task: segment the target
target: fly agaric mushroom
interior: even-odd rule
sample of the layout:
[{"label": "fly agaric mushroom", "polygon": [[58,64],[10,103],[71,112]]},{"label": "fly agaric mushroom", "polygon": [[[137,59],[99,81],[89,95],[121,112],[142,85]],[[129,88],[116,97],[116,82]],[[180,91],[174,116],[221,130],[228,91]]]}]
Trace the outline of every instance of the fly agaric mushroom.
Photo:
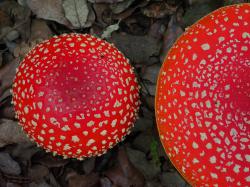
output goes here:
[{"label": "fly agaric mushroom", "polygon": [[17,117],[25,132],[40,146],[51,152],[65,157],[76,158],[80,159],[103,154],[124,138],[126,134],[128,134],[136,119],[139,106],[139,91],[138,84],[133,69],[126,58],[112,45],[102,40],[87,34],[64,34],[43,42],[30,51],[21,63],[17,71],[13,86],[13,102]]},{"label": "fly agaric mushroom", "polygon": [[156,106],[156,119],[161,140],[166,152],[173,164],[184,178],[193,186],[250,186],[250,93],[250,4],[239,4],[221,8],[206,16],[190,27],[176,42],[170,50],[161,69],[158,79],[155,104]]}]

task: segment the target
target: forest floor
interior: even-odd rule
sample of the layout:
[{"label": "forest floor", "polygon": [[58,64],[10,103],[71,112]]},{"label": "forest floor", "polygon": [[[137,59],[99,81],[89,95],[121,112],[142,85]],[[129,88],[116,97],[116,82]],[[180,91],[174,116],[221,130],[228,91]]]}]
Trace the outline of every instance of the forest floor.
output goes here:
[{"label": "forest floor", "polygon": [[[157,77],[162,63],[167,52],[176,39],[183,33],[185,29],[203,16],[219,7],[229,4],[244,2],[243,0],[220,1],[202,0],[16,0],[0,0],[0,187],[67,187],[139,187],[143,186],[150,187],[182,187],[189,186],[172,165],[165,153],[159,140],[154,113],[154,100]],[[27,139],[18,125],[11,101],[10,91],[16,68],[30,49],[40,42],[49,38],[54,35],[71,32],[82,33],[89,33],[115,44],[118,49],[127,56],[134,67],[141,87],[141,105],[138,119],[130,135],[106,154],[102,156],[81,161],[73,159],[63,159],[46,152]]]}]

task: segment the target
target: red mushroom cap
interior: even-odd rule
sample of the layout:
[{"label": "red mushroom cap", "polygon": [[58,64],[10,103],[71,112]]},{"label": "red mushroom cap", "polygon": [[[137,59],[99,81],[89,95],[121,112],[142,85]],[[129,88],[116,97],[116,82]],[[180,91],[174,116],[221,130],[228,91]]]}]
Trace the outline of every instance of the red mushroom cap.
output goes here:
[{"label": "red mushroom cap", "polygon": [[168,53],[159,75],[157,86],[156,99],[156,119],[161,140],[167,154],[174,165],[186,180],[194,186],[250,186],[250,71],[250,4],[240,4],[221,8],[206,16],[190,27],[177,41]]},{"label": "red mushroom cap", "polygon": [[18,119],[27,135],[41,146],[51,152],[67,157],[80,158],[101,155],[120,141],[128,134],[136,119],[139,106],[139,91],[138,84],[133,69],[126,58],[112,45],[102,40],[86,34],[65,34],[51,38],[36,46],[25,58],[20,65],[17,71],[13,86],[13,102]]}]

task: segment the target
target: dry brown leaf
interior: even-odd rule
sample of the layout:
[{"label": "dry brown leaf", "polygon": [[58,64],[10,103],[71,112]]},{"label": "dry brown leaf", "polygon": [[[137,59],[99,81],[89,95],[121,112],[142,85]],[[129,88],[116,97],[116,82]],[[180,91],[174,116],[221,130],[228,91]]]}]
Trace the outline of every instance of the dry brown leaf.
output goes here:
[{"label": "dry brown leaf", "polygon": [[38,148],[34,142],[29,141],[27,142],[22,142],[18,143],[14,146],[7,147],[6,149],[14,158],[18,158],[18,160],[26,161],[30,161],[30,160],[34,154],[35,155],[39,150],[40,152],[40,148]]},{"label": "dry brown leaf", "polygon": [[142,0],[144,1],[139,1],[141,2],[136,5],[130,8],[129,8],[121,13],[116,15],[116,19],[120,19],[122,20],[127,18],[133,14],[137,9],[144,7],[150,2],[146,0]]},{"label": "dry brown leaf", "polygon": [[92,173],[88,175],[78,175],[78,174],[74,172],[69,174],[68,175],[66,178],[68,182],[68,186],[71,187],[100,187],[100,179],[98,175],[99,174],[93,173]]},{"label": "dry brown leaf", "polygon": [[113,32],[110,42],[114,43],[120,51],[124,53],[132,62],[139,63],[150,64],[150,57],[159,55],[160,47],[161,47],[159,43],[155,38],[149,37],[147,35],[143,36],[137,36],[129,34]]},{"label": "dry brown leaf", "polygon": [[83,171],[86,173],[84,174],[89,174],[95,169],[95,165],[96,159],[94,158],[90,158],[83,161]]},{"label": "dry brown leaf", "polygon": [[8,103],[2,105],[1,103],[0,106],[0,118],[3,118],[10,119],[14,120],[15,116],[14,108],[11,104],[10,106],[11,98],[10,96]]},{"label": "dry brown leaf", "polygon": [[88,0],[89,2],[94,3],[116,3],[124,1],[125,0]]},{"label": "dry brown leaf", "polygon": [[162,39],[164,33],[166,29],[165,21],[159,20],[156,21],[150,26],[149,35],[159,40]]},{"label": "dry brown leaf", "polygon": [[66,165],[69,161],[69,160],[64,159],[56,157],[54,157],[54,156],[50,154],[46,154],[46,155],[41,157],[35,158],[34,157],[35,162],[41,163],[40,164],[45,166],[49,168],[54,167],[61,167]]},{"label": "dry brown leaf", "polygon": [[129,160],[124,148],[120,148],[118,154],[118,164],[113,168],[104,173],[113,183],[113,185],[115,185],[121,187],[126,187],[130,186],[143,187],[145,183],[145,181],[144,176],[140,173],[138,169],[135,168]]},{"label": "dry brown leaf", "polygon": [[67,26],[71,26],[71,25],[67,19],[65,17],[64,11],[62,5],[62,0],[27,0],[27,4],[32,11],[38,18],[42,18],[42,19],[55,21],[59,23]]},{"label": "dry brown leaf", "polygon": [[96,16],[94,11],[92,7],[90,5],[88,6],[89,8],[89,12],[86,23],[85,22],[85,27],[91,27],[95,21],[96,20]]},{"label": "dry brown leaf", "polygon": [[36,181],[40,180],[44,177],[48,175],[49,175],[49,171],[47,167],[40,165],[34,165],[28,169],[28,175],[32,181]]},{"label": "dry brown leaf", "polygon": [[39,19],[34,19],[32,22],[31,28],[31,32],[30,41],[39,40],[37,39],[41,40],[45,40],[49,39],[52,35],[52,33],[46,22],[46,21]]},{"label": "dry brown leaf", "polygon": [[93,6],[94,12],[95,10],[96,18],[97,22],[103,26],[107,26],[105,25],[107,24],[103,18],[104,13],[106,12],[110,12],[110,8],[109,8],[108,4],[102,3],[98,4],[94,4]]},{"label": "dry brown leaf", "polygon": [[176,40],[183,32],[183,30],[177,22],[175,16],[172,16],[170,21],[169,22],[168,27],[165,33],[164,34],[163,42],[163,46],[160,58],[160,59],[162,63],[167,53]]},{"label": "dry brown leaf", "polygon": [[[3,3],[1,3],[0,10],[1,10],[7,14],[9,16],[10,16],[14,24],[12,28],[13,30],[17,30],[21,36],[22,39],[27,40],[28,36],[29,38],[30,30],[30,16],[31,12],[29,8],[28,7],[24,7],[20,5],[14,0],[10,0],[6,1],[3,1]],[[0,35],[0,39],[4,37],[4,36],[9,33],[3,33]]]},{"label": "dry brown leaf", "polygon": [[135,0],[124,0],[123,2],[111,4],[110,7],[113,13],[118,14],[124,11],[129,8],[129,6],[133,4]]},{"label": "dry brown leaf", "polygon": [[168,5],[167,3],[163,1],[164,2],[156,2],[146,7],[142,10],[143,14],[149,17],[158,18],[162,18],[168,15],[174,14],[176,11],[177,10],[177,6]]},{"label": "dry brown leaf", "polygon": [[29,141],[29,140],[22,130],[21,129],[21,128],[16,121],[9,120],[5,119],[1,119],[0,122],[0,147],[4,147],[6,145],[16,143],[25,142]]},{"label": "dry brown leaf", "polygon": [[41,39],[37,38],[36,40],[31,41],[27,43],[25,42],[21,42],[23,43],[18,44],[14,50],[13,55],[16,57],[20,57],[18,58],[23,59],[28,52],[33,48],[35,47],[35,45],[41,42]]},{"label": "dry brown leaf", "polygon": [[10,16],[6,14],[6,13],[1,10],[0,11],[0,28],[6,27],[7,26],[11,26],[12,24],[12,22]]},{"label": "dry brown leaf", "polygon": [[0,101],[6,97],[10,95],[10,93],[9,89],[11,88],[12,82],[14,78],[16,71],[16,69],[19,63],[19,59],[15,58],[17,59],[14,59],[3,67],[3,68],[0,69]]},{"label": "dry brown leaf", "polygon": [[3,55],[2,57],[3,53],[1,51],[0,53],[0,69],[2,67],[3,61]]},{"label": "dry brown leaf", "polygon": [[9,153],[4,152],[0,152],[0,171],[1,171],[7,174],[18,175],[22,174],[21,173],[21,168],[19,164],[14,160],[12,158]]}]

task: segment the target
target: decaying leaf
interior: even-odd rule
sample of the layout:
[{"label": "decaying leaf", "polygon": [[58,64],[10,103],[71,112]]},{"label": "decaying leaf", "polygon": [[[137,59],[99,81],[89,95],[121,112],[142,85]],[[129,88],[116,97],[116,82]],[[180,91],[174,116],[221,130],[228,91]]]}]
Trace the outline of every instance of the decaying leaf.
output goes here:
[{"label": "decaying leaf", "polygon": [[0,51],[0,67],[2,67],[3,61],[3,59],[2,55],[3,55]]},{"label": "decaying leaf", "polygon": [[0,170],[5,173],[7,174],[18,175],[21,173],[21,169],[18,163],[11,158],[11,157],[8,153],[4,152],[0,152]]},{"label": "decaying leaf", "polygon": [[191,25],[195,23],[198,20],[210,12],[218,8],[223,5],[223,1],[221,0],[214,1],[206,0],[200,1],[200,0],[192,3],[192,7],[191,5],[186,11],[183,17],[184,26],[186,27]]},{"label": "decaying leaf", "polygon": [[162,39],[164,33],[166,29],[165,21],[159,20],[155,22],[150,26],[149,35],[159,40]]},{"label": "decaying leaf", "polygon": [[5,102],[4,101],[0,101],[0,118],[4,118],[14,120],[15,116],[14,108],[11,104],[11,96],[10,96],[5,99],[3,100],[7,100],[6,103],[1,104],[3,103],[1,102]]},{"label": "decaying leaf", "polygon": [[0,69],[0,101],[10,95],[10,93],[9,89],[11,88],[12,82],[14,78],[17,66],[18,66],[19,61],[18,59],[14,59],[14,60],[5,65],[2,69]]},{"label": "decaying leaf", "polygon": [[70,25],[69,21],[65,18],[64,11],[62,5],[62,0],[27,0],[27,4],[32,11],[38,18],[42,18],[42,19],[55,21],[61,24],[68,26],[70,26]]},{"label": "decaying leaf", "polygon": [[[14,0],[10,0],[6,1],[3,1],[0,6],[0,10],[6,13],[11,19],[13,23],[13,25],[11,25],[11,29],[10,31],[15,30],[20,34],[22,39],[26,40],[28,37],[30,33],[30,16],[31,12],[29,8],[27,7],[23,7],[20,5]],[[2,32],[0,35],[0,39],[2,39],[5,35],[9,34],[9,31],[7,32]],[[7,26],[9,25],[5,25],[5,27]]]},{"label": "decaying leaf", "polygon": [[127,18],[133,14],[137,9],[144,7],[150,2],[146,0],[142,0],[144,1],[139,1],[141,2],[136,5],[132,7],[127,9],[119,14],[116,15],[116,18],[119,19],[123,20],[123,19]]},{"label": "decaying leaf", "polygon": [[14,158],[18,158],[18,160],[29,161],[30,161],[30,160],[34,154],[36,154],[39,150],[40,152],[40,148],[38,148],[34,142],[28,141],[26,142],[22,142],[18,143],[13,147],[9,147],[8,150]]},{"label": "decaying leaf", "polygon": [[128,34],[118,33],[114,32],[116,33],[113,33],[111,38],[111,42],[115,44],[118,48],[122,52],[132,61],[136,63],[146,63],[144,64],[150,63],[150,57],[159,55],[158,54],[161,46],[158,41],[154,38],[147,36],[137,36]]},{"label": "decaying leaf", "polygon": [[[152,161],[147,160],[145,153],[142,152],[138,150],[130,148],[131,147],[126,147],[127,154],[129,159],[134,166],[143,174],[146,179],[152,179],[157,176],[158,176],[161,171],[160,166],[156,166]],[[151,169],[148,169],[149,168]]]},{"label": "decaying leaf", "polygon": [[73,26],[73,27],[77,28],[81,28],[85,27],[86,22],[87,22],[89,11],[88,7],[87,0],[64,0],[63,2],[63,6],[65,13],[66,18],[70,21]]},{"label": "decaying leaf", "polygon": [[107,24],[104,19],[103,16],[105,13],[106,12],[110,12],[110,9],[108,4],[102,3],[97,4],[97,3],[93,5],[93,8],[95,12],[96,16],[96,21],[99,22],[97,23],[102,25],[105,26]]},{"label": "decaying leaf", "polygon": [[65,165],[70,161],[68,160],[52,156],[51,154],[47,154],[41,157],[34,158],[34,160],[38,160],[36,162],[49,168],[54,167],[61,167]]},{"label": "decaying leaf", "polygon": [[99,187],[100,185],[100,179],[98,175],[99,174],[93,173],[92,173],[88,175],[80,175],[74,172],[71,173],[67,175],[69,176],[66,177],[66,181],[67,180],[69,185],[67,186],[72,187]]},{"label": "decaying leaf", "polygon": [[149,17],[158,18],[162,18],[168,15],[174,14],[176,12],[177,8],[177,6],[173,6],[168,4],[164,1],[160,2],[156,2],[142,9],[143,14]]},{"label": "decaying leaf", "polygon": [[88,6],[89,10],[89,14],[88,15],[87,20],[84,26],[87,27],[91,27],[94,22],[95,22],[96,16],[94,11],[92,7],[90,6]]},{"label": "decaying leaf", "polygon": [[49,39],[52,35],[52,33],[50,29],[46,23],[47,22],[41,19],[34,19],[32,22],[31,28],[31,32],[30,41],[43,40]]},{"label": "decaying leaf", "polygon": [[12,24],[12,22],[10,16],[4,12],[5,11],[0,10],[0,28],[6,27],[7,26],[11,26]]},{"label": "decaying leaf", "polygon": [[110,5],[110,7],[113,13],[118,14],[122,12],[128,8],[135,0],[124,0],[123,2],[115,3]]},{"label": "decaying leaf", "polygon": [[89,2],[94,3],[116,3],[124,1],[125,0],[88,0]]},{"label": "decaying leaf", "polygon": [[142,174],[139,170],[135,168],[129,160],[129,159],[124,148],[120,148],[117,157],[118,161],[117,165],[113,168],[104,173],[113,183],[113,185],[121,187],[126,187],[130,186],[143,187],[145,182],[144,178]]},{"label": "decaying leaf", "polygon": [[41,180],[41,179],[49,174],[49,171],[47,167],[37,164],[38,165],[34,165],[30,167],[28,171],[28,175],[31,179],[32,181],[36,181]]},{"label": "decaying leaf", "polygon": [[22,130],[21,129],[21,128],[16,121],[9,120],[5,119],[1,119],[0,122],[0,147],[4,147],[6,145],[16,143],[25,142],[29,141],[29,140]]},{"label": "decaying leaf", "polygon": [[111,25],[106,28],[105,29],[102,34],[101,37],[101,38],[105,39],[110,38],[112,33],[117,30],[119,29],[119,25],[120,21],[118,23]]},{"label": "decaying leaf", "polygon": [[170,18],[172,19],[169,21],[168,27],[164,34],[163,42],[163,46],[160,58],[160,59],[162,63],[167,53],[176,40],[183,32],[183,30],[178,23],[175,16],[174,15]]}]

